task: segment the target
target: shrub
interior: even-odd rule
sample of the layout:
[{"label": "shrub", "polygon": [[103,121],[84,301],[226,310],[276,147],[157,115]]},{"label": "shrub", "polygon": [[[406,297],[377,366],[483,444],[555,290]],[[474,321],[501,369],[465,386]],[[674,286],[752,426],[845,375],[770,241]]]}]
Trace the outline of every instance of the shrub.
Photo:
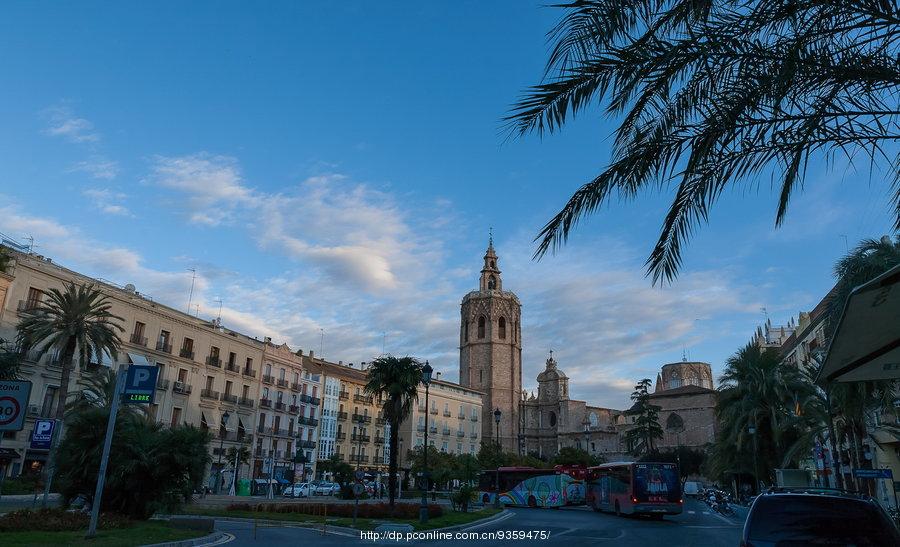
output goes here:
[{"label": "shrub", "polygon": [[[90,515],[79,512],[69,512],[62,509],[55,508],[33,510],[29,509],[17,510],[0,516],[0,532],[33,531],[75,531],[88,528]],[[98,526],[104,529],[123,528],[131,525],[130,521],[122,516],[103,512],[100,516]]]},{"label": "shrub", "polygon": [[40,490],[40,477],[36,474],[28,474],[12,479],[8,479],[3,482],[2,489],[2,494],[7,495],[14,495],[31,494]]},{"label": "shrub", "polygon": [[[227,511],[244,511],[283,514],[289,513],[306,514],[314,516],[321,516],[325,514],[329,517],[353,517],[354,504],[316,503],[283,504],[269,503],[262,503],[254,505],[247,503],[237,503],[226,506]],[[420,505],[416,504],[396,504],[393,514],[388,503],[368,503],[358,505],[358,517],[363,518],[371,518],[378,519],[385,518],[414,519],[418,517]],[[428,509],[430,519],[444,515],[442,506],[435,504],[429,504]]]}]

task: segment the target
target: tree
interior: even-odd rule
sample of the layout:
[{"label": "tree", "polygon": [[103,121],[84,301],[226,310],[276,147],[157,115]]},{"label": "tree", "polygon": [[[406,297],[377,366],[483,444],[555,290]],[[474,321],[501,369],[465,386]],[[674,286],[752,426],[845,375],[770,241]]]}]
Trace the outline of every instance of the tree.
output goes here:
[{"label": "tree", "polygon": [[15,380],[18,376],[20,365],[20,355],[14,344],[0,338],[0,380]]},{"label": "tree", "polygon": [[626,432],[626,443],[631,453],[637,456],[654,450],[653,440],[663,438],[663,430],[658,421],[660,408],[650,403],[649,390],[651,379],[643,379],[636,385],[630,399],[636,404],[629,410],[629,414],[635,415],[633,427]]},{"label": "tree", "polygon": [[[809,161],[831,165],[836,154],[850,159],[865,155],[870,171],[883,166],[885,180],[892,184],[900,174],[900,159],[894,146],[900,137],[896,96],[900,74],[897,2],[812,0],[789,2],[753,0],[739,4],[709,0],[573,0],[560,6],[567,12],[548,36],[552,44],[542,83],[529,88],[505,119],[514,135],[560,131],[570,117],[606,101],[605,114],[620,118],[610,162],[594,179],[582,186],[540,232],[536,257],[564,244],[573,226],[614,197],[634,199],[646,190],[676,186],[675,195],[646,266],[654,282],[673,280],[682,264],[681,248],[698,224],[705,223],[716,200],[730,184],[755,183],[761,174],[776,177],[780,186],[775,225],[781,225],[795,190],[803,186]],[[892,201],[897,211],[896,227],[900,230],[900,187],[894,185]]]},{"label": "tree", "polygon": [[[70,394],[66,409],[66,414],[78,413],[90,408],[110,408],[114,397],[116,384],[116,372],[106,368],[101,368],[89,373],[83,374],[76,385],[80,385],[81,389]],[[146,415],[148,409],[145,405],[131,404],[124,404],[119,406],[118,413],[127,414]]]},{"label": "tree", "polygon": [[383,414],[390,428],[389,477],[389,504],[393,512],[397,487],[398,459],[398,436],[401,422],[410,414],[412,403],[417,397],[417,388],[422,379],[422,365],[415,359],[407,356],[400,358],[387,355],[374,359],[368,367],[366,392],[380,396],[384,399]]},{"label": "tree", "polygon": [[5,273],[9,268],[12,263],[13,259],[8,250],[5,246],[0,245],[0,273]]},{"label": "tree", "polygon": [[251,455],[249,447],[243,443],[236,447],[230,447],[226,452],[226,460],[228,464],[234,466],[237,457],[237,465],[234,469],[234,476],[233,481],[236,489],[240,479],[239,475],[241,466],[250,462]]},{"label": "tree", "polygon": [[119,324],[124,320],[112,313],[109,298],[93,285],[79,285],[67,283],[63,291],[53,288],[46,293],[47,299],[34,308],[27,311],[24,318],[17,326],[18,341],[22,352],[35,351],[39,358],[52,351],[58,352],[62,369],[55,417],[59,424],[48,459],[44,498],[45,504],[51,486],[56,448],[62,435],[71,373],[73,368],[73,359],[78,351],[79,363],[82,367],[94,356],[99,362],[104,354],[109,354],[114,360],[122,343],[117,333],[125,331]]},{"label": "tree", "polygon": [[354,474],[354,469],[349,463],[342,461],[338,454],[333,454],[329,459],[318,462],[317,468],[322,473],[331,473],[334,481],[343,487],[347,485],[353,480]]},{"label": "tree", "polygon": [[602,457],[590,454],[584,449],[572,447],[562,447],[557,454],[551,461],[551,465],[574,465],[591,466],[598,465],[604,461]]},{"label": "tree", "polygon": [[[133,415],[121,414],[117,416],[101,510],[123,513],[134,518],[146,519],[156,511],[174,512],[201,485],[206,467],[210,460],[208,453],[209,433],[192,426],[167,427]],[[109,414],[109,408],[91,407],[69,415],[69,433],[59,445],[59,481],[63,495],[69,500],[80,494],[93,495]]]},{"label": "tree", "polygon": [[649,462],[669,462],[678,464],[682,483],[686,482],[689,476],[700,474],[706,460],[706,455],[704,451],[693,449],[689,447],[680,446],[674,449],[660,450],[655,450],[642,456],[638,461]]}]

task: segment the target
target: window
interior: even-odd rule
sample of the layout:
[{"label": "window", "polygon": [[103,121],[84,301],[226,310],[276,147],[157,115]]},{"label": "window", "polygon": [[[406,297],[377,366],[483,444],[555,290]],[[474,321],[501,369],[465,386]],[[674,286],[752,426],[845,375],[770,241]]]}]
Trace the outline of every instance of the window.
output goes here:
[{"label": "window", "polygon": [[46,417],[50,417],[55,416],[56,412],[57,402],[58,396],[57,398],[58,386],[48,386],[46,389],[41,410],[41,416]]},{"label": "window", "polygon": [[212,346],[211,345],[209,355],[211,359],[218,359],[220,354],[220,351],[218,347]]},{"label": "window", "polygon": [[484,316],[480,316],[478,320],[478,338],[482,340],[485,336],[485,318]]},{"label": "window", "polygon": [[684,430],[684,422],[682,418],[676,413],[671,413],[667,419],[666,424],[666,430],[670,432],[679,432]]},{"label": "window", "polygon": [[299,382],[299,373],[296,371],[294,371],[293,376],[293,383],[298,384]]},{"label": "window", "polygon": [[495,276],[491,275],[489,278],[488,283],[488,290],[492,290],[496,289],[496,280]]},{"label": "window", "polygon": [[[170,345],[171,341],[171,333],[165,330],[161,330],[159,336],[157,349],[163,350],[165,351],[171,351]],[[168,350],[165,348],[169,348]]]},{"label": "window", "polygon": [[247,371],[251,371],[252,370],[253,360],[252,358],[247,358],[246,361],[246,369]]},{"label": "window", "polygon": [[483,383],[483,370],[479,370],[479,383]]},{"label": "window", "polygon": [[555,412],[550,411],[549,416],[550,425],[551,427],[555,427],[557,421]]},{"label": "window", "polygon": [[242,396],[245,400],[249,398],[249,389],[250,389],[248,385],[243,385],[242,390]]},{"label": "window", "polygon": [[263,387],[262,395],[262,399],[269,399],[269,393],[270,395],[269,388],[267,387]]},{"label": "window", "polygon": [[279,380],[284,380],[286,372],[284,368],[281,368],[279,374]]},{"label": "window", "polygon": [[468,342],[469,338],[469,323],[468,318],[465,322],[464,327],[464,341]]},{"label": "window", "polygon": [[265,364],[265,373],[264,371],[265,376],[267,376],[271,377],[272,367],[273,366],[269,363]]},{"label": "window", "polygon": [[144,336],[146,325],[140,321],[136,321],[135,324],[133,333],[131,338],[131,342],[137,344],[146,345],[146,340]]},{"label": "window", "polygon": [[228,366],[234,368],[236,363],[236,353],[232,352],[229,352]]},{"label": "window", "polygon": [[206,379],[206,390],[212,391],[211,390],[213,389],[214,381],[214,377],[212,376],[207,376]]},{"label": "window", "polygon": [[442,444],[441,451],[446,453],[448,450],[448,444],[445,440]]},{"label": "window", "polygon": [[182,408],[174,407],[172,411],[171,419],[170,423],[171,427],[176,427],[181,424],[181,420]]},{"label": "window", "polygon": [[44,292],[36,288],[29,288],[26,303],[26,309],[32,309],[40,306],[44,293]]},{"label": "window", "polygon": [[506,337],[506,321],[504,317],[500,317],[499,320],[498,324],[499,338],[501,339],[505,339]]},{"label": "window", "polygon": [[182,357],[192,358],[193,352],[193,339],[185,337],[183,343],[181,351]]},{"label": "window", "polygon": [[185,383],[187,382],[188,376],[188,371],[187,369],[181,368],[180,370],[179,368],[178,378],[178,382]]},{"label": "window", "polygon": [[233,387],[233,382],[229,381],[226,381],[225,388],[225,394],[227,395],[231,395]]}]

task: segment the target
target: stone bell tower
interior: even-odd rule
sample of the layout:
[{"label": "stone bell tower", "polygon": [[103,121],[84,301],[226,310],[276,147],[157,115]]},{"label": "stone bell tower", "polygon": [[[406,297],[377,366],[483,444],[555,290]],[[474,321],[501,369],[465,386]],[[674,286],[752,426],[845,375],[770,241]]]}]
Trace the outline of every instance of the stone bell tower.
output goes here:
[{"label": "stone bell tower", "polygon": [[463,298],[461,306],[460,355],[460,385],[485,392],[481,418],[482,442],[496,442],[498,435],[498,427],[495,421],[494,410],[500,409],[499,437],[501,445],[505,451],[516,452],[518,445],[520,401],[522,397],[521,336],[521,303],[514,293],[502,290],[501,272],[498,267],[499,262],[491,237],[484,259],[478,290],[469,293]]}]

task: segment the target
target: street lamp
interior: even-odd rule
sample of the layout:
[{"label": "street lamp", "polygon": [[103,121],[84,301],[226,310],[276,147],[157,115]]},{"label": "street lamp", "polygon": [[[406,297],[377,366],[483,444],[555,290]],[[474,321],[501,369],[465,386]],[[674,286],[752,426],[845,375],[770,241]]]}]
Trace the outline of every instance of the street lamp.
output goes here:
[{"label": "street lamp", "polygon": [[584,433],[585,443],[585,451],[590,455],[589,445],[590,431],[591,421],[586,417],[582,423]]},{"label": "street lamp", "polygon": [[500,447],[500,422],[502,413],[498,407],[496,407],[493,413],[496,425],[496,430],[497,446]]},{"label": "street lamp", "polygon": [[220,431],[220,447],[217,468],[216,494],[220,494],[221,490],[222,457],[223,451],[224,439],[227,433],[227,425],[230,415],[227,409],[221,417],[221,427],[225,432]]},{"label": "street lamp", "polygon": [[759,481],[757,459],[757,440],[755,422],[748,427],[748,433],[753,436],[753,467],[754,487],[753,491],[758,493],[759,487]]},{"label": "street lamp", "polygon": [[[363,427],[365,422],[363,416],[357,415],[356,423],[357,425],[357,441],[356,464],[357,462],[356,471],[356,480],[359,481],[359,472],[362,455],[361,453],[361,449],[363,434],[362,436]],[[360,495],[354,491],[355,503],[353,517],[353,523],[355,526],[358,512],[359,498]]]},{"label": "street lamp", "polygon": [[425,414],[425,433],[423,451],[423,484],[422,497],[420,511],[420,523],[427,523],[428,519],[427,491],[428,479],[428,463],[427,459],[428,451],[428,434],[429,426],[428,422],[429,404],[429,387],[433,370],[428,361],[425,364],[422,368],[422,382],[425,386],[426,397]]}]

